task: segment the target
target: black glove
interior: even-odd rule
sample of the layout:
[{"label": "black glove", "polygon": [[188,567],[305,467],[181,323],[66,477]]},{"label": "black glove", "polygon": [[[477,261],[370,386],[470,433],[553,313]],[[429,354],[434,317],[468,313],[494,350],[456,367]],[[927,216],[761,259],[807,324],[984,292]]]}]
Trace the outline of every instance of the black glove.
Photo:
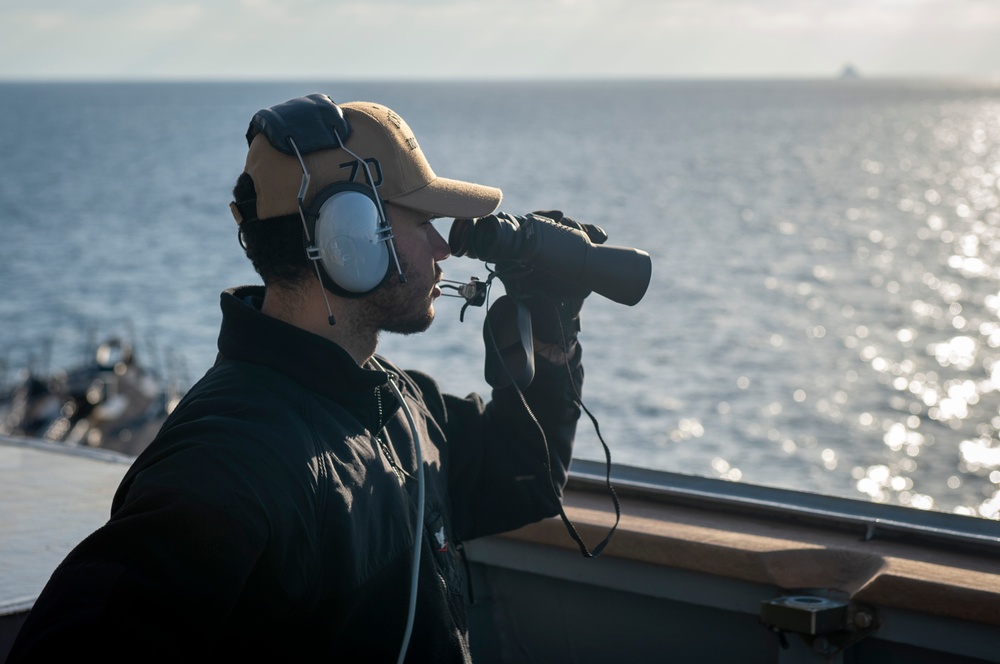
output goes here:
[{"label": "black glove", "polygon": [[[555,345],[565,351],[571,348],[580,330],[579,314],[585,298],[589,295],[590,291],[564,279],[534,270],[530,265],[512,261],[503,261],[496,264],[496,273],[503,283],[507,293],[527,306],[531,314],[533,337],[540,342]],[[564,216],[562,211],[535,212],[531,215],[579,230],[587,235],[594,244],[601,244],[607,240],[607,234],[600,227],[590,224],[583,224]]]}]

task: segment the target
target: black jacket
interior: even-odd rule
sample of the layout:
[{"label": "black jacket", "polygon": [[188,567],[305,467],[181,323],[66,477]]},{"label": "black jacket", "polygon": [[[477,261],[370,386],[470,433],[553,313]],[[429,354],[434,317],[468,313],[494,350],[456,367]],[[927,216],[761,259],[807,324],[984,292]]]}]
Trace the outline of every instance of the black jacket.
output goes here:
[{"label": "black jacket", "polygon": [[[410,426],[388,384],[390,377],[401,389],[420,436],[426,496],[416,621],[408,653],[410,661],[457,662],[469,660],[461,567],[456,548],[462,540],[511,529],[557,513],[558,499],[551,487],[542,437],[515,393],[499,389],[487,405],[475,394],[463,399],[439,393],[438,385],[425,374],[401,371],[379,357],[388,373],[358,366],[340,346],[260,313],[249,301],[263,292],[252,288],[224,292],[218,363],[189,392],[155,439],[128,471],[114,499],[110,521],[73,550],[53,575],[28,617],[8,661],[51,661],[95,652],[103,661],[396,661],[407,615],[417,490],[415,453]],[[574,399],[583,377],[578,355],[568,370],[538,361],[537,376],[525,394],[546,435],[555,485],[561,490],[566,477],[578,412]]]}]

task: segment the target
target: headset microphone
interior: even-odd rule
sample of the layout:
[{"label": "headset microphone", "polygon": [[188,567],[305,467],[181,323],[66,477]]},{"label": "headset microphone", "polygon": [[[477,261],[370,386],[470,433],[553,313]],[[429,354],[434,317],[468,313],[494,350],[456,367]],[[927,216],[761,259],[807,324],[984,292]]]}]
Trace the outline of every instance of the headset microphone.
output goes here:
[{"label": "headset microphone", "polygon": [[490,283],[493,277],[493,274],[487,281],[483,282],[474,276],[466,283],[447,280],[442,280],[440,287],[442,290],[449,289],[457,291],[456,295],[442,292],[442,295],[452,297],[460,297],[465,298],[466,302],[460,311],[460,321],[464,323],[464,316],[466,309],[470,306],[482,306],[486,301]]}]

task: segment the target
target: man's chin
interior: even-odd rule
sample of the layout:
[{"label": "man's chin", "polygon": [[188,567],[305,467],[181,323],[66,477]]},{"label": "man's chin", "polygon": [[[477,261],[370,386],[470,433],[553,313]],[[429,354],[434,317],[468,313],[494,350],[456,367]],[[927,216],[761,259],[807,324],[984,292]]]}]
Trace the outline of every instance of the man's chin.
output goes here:
[{"label": "man's chin", "polygon": [[407,335],[421,333],[427,330],[433,322],[435,315],[433,305],[426,310],[422,316],[411,318],[404,318],[387,321],[381,328],[385,332]]}]

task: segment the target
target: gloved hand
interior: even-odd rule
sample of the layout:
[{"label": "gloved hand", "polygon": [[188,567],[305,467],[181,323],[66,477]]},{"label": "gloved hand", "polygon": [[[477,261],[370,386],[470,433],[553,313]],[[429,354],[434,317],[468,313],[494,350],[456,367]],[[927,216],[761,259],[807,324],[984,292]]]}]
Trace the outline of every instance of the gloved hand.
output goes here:
[{"label": "gloved hand", "polygon": [[[529,266],[513,261],[503,261],[496,264],[496,273],[503,283],[507,293],[527,306],[531,314],[533,335],[536,341],[557,346],[567,352],[573,345],[580,330],[579,314],[585,298],[590,294],[589,290],[564,279],[534,270]],[[534,212],[533,215],[582,231],[597,245],[606,242],[607,235],[600,227],[590,224],[582,224],[563,215],[559,210]]]}]

